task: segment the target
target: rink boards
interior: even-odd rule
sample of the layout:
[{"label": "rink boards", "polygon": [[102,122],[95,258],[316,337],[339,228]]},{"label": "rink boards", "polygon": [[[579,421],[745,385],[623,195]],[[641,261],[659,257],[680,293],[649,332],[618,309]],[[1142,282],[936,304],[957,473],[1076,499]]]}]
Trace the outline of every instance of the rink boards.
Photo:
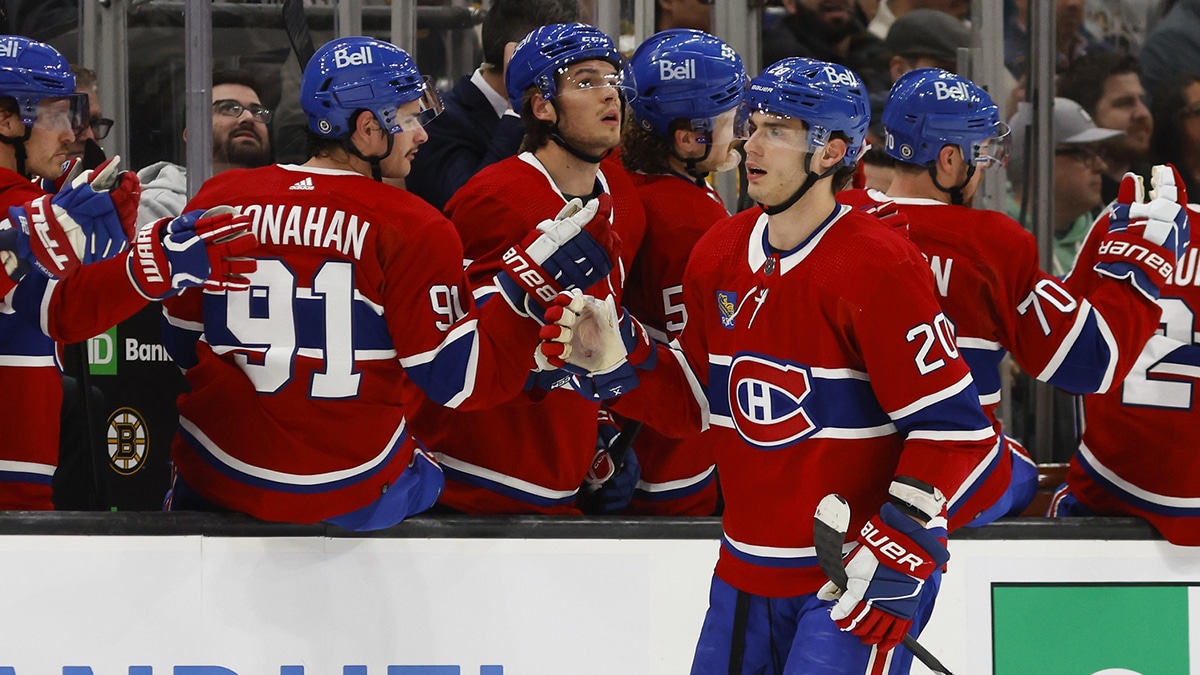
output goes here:
[{"label": "rink boards", "polygon": [[[230,675],[562,675],[687,673],[704,610],[720,529],[716,520],[419,519],[374,536],[352,536],[324,526],[273,526],[225,515],[137,514],[0,514],[0,675]],[[1038,520],[1011,521],[957,536],[935,616],[922,641],[956,674],[1081,673],[1168,675],[1200,671],[1200,621],[1189,622],[1191,606],[1200,607],[1200,552],[1171,546],[1134,520],[1099,519],[1066,523]]]}]

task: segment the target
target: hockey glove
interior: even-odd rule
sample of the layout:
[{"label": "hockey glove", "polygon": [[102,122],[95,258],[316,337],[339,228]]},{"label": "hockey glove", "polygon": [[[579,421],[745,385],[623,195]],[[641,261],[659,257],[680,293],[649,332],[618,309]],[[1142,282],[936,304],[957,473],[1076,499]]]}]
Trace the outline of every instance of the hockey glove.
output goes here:
[{"label": "hockey glove", "polygon": [[575,288],[586,289],[607,277],[618,254],[618,239],[611,229],[612,200],[606,192],[584,205],[579,199],[572,199],[554,219],[541,222],[521,243],[505,252],[502,259],[503,269],[496,277],[497,286],[509,303],[521,314],[542,321],[544,308],[551,304],[559,292]]},{"label": "hockey glove", "polygon": [[591,400],[604,400],[622,395],[638,385],[636,371],[654,368],[657,354],[655,343],[641,324],[627,312],[618,310],[611,295],[602,301],[576,291],[559,295],[545,314],[547,322],[540,332],[541,340],[536,357],[576,375],[571,385],[580,393]]},{"label": "hockey glove", "polygon": [[[897,479],[889,490],[894,499],[882,507],[879,514],[864,525],[858,538],[858,546],[849,553],[846,564],[847,588],[843,591],[830,581],[819,591],[818,598],[837,601],[831,609],[831,617],[841,630],[858,635],[865,644],[878,644],[881,651],[888,651],[901,641],[910,628],[918,608],[925,581],[949,560],[946,539],[945,500],[935,488],[931,493],[904,481],[909,479]],[[929,520],[925,526],[914,520],[910,513]],[[938,515],[928,516],[934,509]]]},{"label": "hockey glove", "polygon": [[134,246],[127,258],[127,270],[136,289],[147,299],[154,300],[165,298],[180,289],[200,286],[213,291],[235,291],[249,288],[248,276],[258,268],[254,258],[237,257],[257,246],[257,241],[250,230],[251,218],[238,215],[232,207],[219,206],[206,211],[194,210],[172,219],[164,218],[143,227],[137,234]]},{"label": "hockey glove", "polygon": [[1144,201],[1141,177],[1127,172],[1122,180],[1117,201],[1110,206],[1108,213],[1108,235],[1099,246],[1099,262],[1094,266],[1098,273],[1116,278],[1127,278],[1139,291],[1152,300],[1158,300],[1160,287],[1171,277],[1180,258],[1185,254],[1190,242],[1190,227],[1186,212],[1187,196],[1178,172],[1170,164],[1153,166],[1149,202]]},{"label": "hockey glove", "polygon": [[589,515],[616,515],[626,510],[632,501],[640,475],[640,466],[633,448],[628,443],[621,447],[613,447],[621,436],[622,429],[617,425],[608,411],[601,408],[599,412],[596,451],[583,485],[582,510]]},{"label": "hockey glove", "polygon": [[39,197],[21,206],[9,208],[10,222],[15,226],[15,246],[10,254],[0,253],[7,273],[14,279],[24,275],[27,264],[49,277],[57,279],[66,278],[80,266],[108,258],[126,249],[136,216],[141,184],[133,172],[118,172],[119,157],[114,157],[93,171],[80,172],[72,170],[74,177],[56,194]]}]

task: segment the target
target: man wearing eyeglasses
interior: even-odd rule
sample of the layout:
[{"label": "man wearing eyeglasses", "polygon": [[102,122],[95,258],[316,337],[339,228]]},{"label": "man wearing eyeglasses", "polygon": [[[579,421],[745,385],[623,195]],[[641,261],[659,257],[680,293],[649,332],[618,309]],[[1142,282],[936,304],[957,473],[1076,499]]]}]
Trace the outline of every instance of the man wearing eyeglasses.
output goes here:
[{"label": "man wearing eyeglasses", "polygon": [[[273,112],[261,104],[256,80],[245,71],[227,70],[213,72],[212,142],[213,146],[213,175],[235,168],[256,168],[268,165],[272,159],[268,128]],[[187,200],[186,168],[164,160],[144,168],[137,173],[144,187],[138,217],[139,226],[165,216],[180,215]],[[186,128],[182,137],[187,140]]]},{"label": "man wearing eyeglasses", "polygon": [[97,88],[98,80],[94,70],[73,64],[69,69],[76,75],[76,93],[87,94],[89,109],[88,124],[75,138],[74,142],[69,144],[69,159],[82,159],[82,168],[87,169],[95,169],[106,159],[106,154],[97,142],[106,138],[114,124],[114,120],[103,117],[103,111]]}]

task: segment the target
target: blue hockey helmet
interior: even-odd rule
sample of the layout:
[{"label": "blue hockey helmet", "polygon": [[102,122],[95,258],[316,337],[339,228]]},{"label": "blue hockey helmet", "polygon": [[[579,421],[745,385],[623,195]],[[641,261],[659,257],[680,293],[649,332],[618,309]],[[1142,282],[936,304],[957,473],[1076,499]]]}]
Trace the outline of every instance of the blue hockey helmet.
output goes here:
[{"label": "blue hockey helmet", "polygon": [[625,83],[637,93],[629,102],[635,120],[646,130],[661,136],[669,134],[671,123],[678,119],[691,120],[693,130],[706,133],[712,132],[712,119],[740,104],[747,84],[747,76],[739,55],[725,42],[705,32],[689,29],[673,29],[657,33],[643,42],[631,56],[625,68]]},{"label": "blue hockey helmet", "polygon": [[[842,65],[801,57],[788,57],[773,64],[751,81],[739,117],[739,126],[744,126],[754,111],[801,120],[808,126],[808,143],[810,147],[823,147],[833,133],[840,132],[847,137],[847,150],[843,163],[848,166],[854,165],[865,150],[866,134],[870,119],[870,107],[865,86],[855,73]],[[744,129],[738,135],[746,136]]]},{"label": "blue hockey helmet", "polygon": [[621,54],[608,36],[596,27],[581,23],[551,24],[537,28],[524,37],[516,48],[506,69],[505,80],[508,96],[514,110],[520,111],[526,91],[531,87],[536,87],[543,97],[549,101],[559,92],[555,76],[571,64],[587,60],[602,60],[610,62],[620,71],[622,62]]},{"label": "blue hockey helmet", "polygon": [[0,96],[12,97],[16,100],[21,121],[26,127],[32,127],[38,117],[38,108],[41,101],[47,98],[65,98],[71,101],[71,127],[78,133],[86,126],[88,105],[85,94],[76,94],[75,75],[70,71],[68,61],[50,45],[19,36],[7,35],[0,37]]},{"label": "blue hockey helmet", "polygon": [[885,130],[885,150],[888,155],[900,161],[926,167],[935,162],[941,149],[947,145],[960,147],[966,161],[973,165],[1002,166],[1007,160],[1010,140],[1008,127],[1002,120],[1000,111],[987,92],[966,78],[938,68],[921,68],[904,73],[894,84],[885,103],[882,120]]},{"label": "blue hockey helmet", "polygon": [[[413,61],[405,51],[389,43],[367,37],[356,36],[336,39],[323,45],[308,62],[302,76],[300,91],[301,106],[308,119],[308,129],[321,137],[339,139],[347,137],[353,129],[352,120],[356,112],[367,109],[390,134],[415,130],[431,121],[442,109],[436,88],[419,73]],[[421,100],[421,112],[415,116],[398,115],[398,107],[415,100]]]}]

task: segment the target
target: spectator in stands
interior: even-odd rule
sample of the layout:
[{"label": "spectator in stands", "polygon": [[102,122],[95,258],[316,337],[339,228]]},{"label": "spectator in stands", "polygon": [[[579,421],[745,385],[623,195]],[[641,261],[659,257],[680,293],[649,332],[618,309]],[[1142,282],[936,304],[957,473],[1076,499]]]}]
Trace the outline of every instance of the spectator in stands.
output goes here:
[{"label": "spectator in stands", "polygon": [[[272,111],[262,106],[255,79],[244,71],[223,71],[214,72],[212,78],[212,121],[213,175],[235,168],[255,168],[265,166],[271,162],[270,144],[267,124],[271,121]],[[143,186],[138,216],[139,227],[162,217],[179,215],[187,201],[187,168],[164,160],[141,169],[138,174]],[[182,134],[186,143],[187,135],[186,128]]]},{"label": "spectator in stands", "polygon": [[76,92],[88,95],[89,105],[89,124],[75,139],[69,146],[69,159],[83,158],[83,169],[94,169],[106,159],[106,155],[97,142],[106,138],[115,121],[103,117],[103,111],[97,89],[97,75],[93,70],[77,65],[71,65],[70,69],[76,76]]},{"label": "spectator in stands", "polygon": [[884,0],[878,3],[876,13],[868,25],[868,30],[873,34],[882,39],[886,39],[895,21],[913,10],[926,9],[944,12],[961,22],[967,18],[970,8],[970,0]]},{"label": "spectator in stands", "polygon": [[[1085,0],[1056,0],[1055,36],[1056,60],[1056,72],[1062,72],[1077,59],[1088,53],[1111,50],[1111,46],[1092,35],[1083,26]],[[1027,56],[1029,0],[1015,0],[1016,10],[1005,27],[1004,36],[1005,64],[1014,77],[1019,79],[1028,72]]]},{"label": "spectator in stands", "polygon": [[869,91],[885,90],[890,86],[885,45],[881,39],[872,34],[858,21],[853,0],[782,0],[787,14],[764,32],[762,42],[762,58],[764,66],[768,66],[787,56],[802,56],[843,65],[857,73]]},{"label": "spectator in stands", "polygon": [[[1055,239],[1052,273],[1062,278],[1069,270],[1098,210],[1104,203],[1101,196],[1101,179],[1107,167],[1102,154],[1102,144],[1124,135],[1120,130],[1099,127],[1079,104],[1067,98],[1055,98],[1053,104],[1053,137],[1055,145],[1053,234]],[[1021,215],[1028,212],[1025,200],[1029,194],[1029,169],[1024,150],[1029,127],[1032,121],[1032,106],[1023,103],[1011,121],[1014,152],[1007,169],[1014,195],[1009,205],[1008,215],[1024,225]]]},{"label": "spectator in stands", "polygon": [[1155,130],[1152,143],[1151,155],[1155,164],[1172,163],[1178,170],[1193,202],[1200,201],[1200,75],[1181,74],[1167,80],[1156,91],[1151,108]]},{"label": "spectator in stands", "polygon": [[670,29],[681,28],[712,32],[712,10],[713,0],[656,0],[655,9],[655,20],[656,32]]},{"label": "spectator in stands", "polygon": [[1179,0],[1164,15],[1150,32],[1140,54],[1143,66],[1142,73],[1144,85],[1151,91],[1173,74],[1181,72],[1193,75],[1200,75],[1200,0]]},{"label": "spectator in stands", "polygon": [[1153,127],[1153,119],[1146,105],[1146,94],[1139,77],[1139,66],[1136,58],[1121,52],[1100,52],[1083,56],[1060,75],[1056,95],[1078,102],[1098,126],[1126,132],[1103,147],[1108,168],[1103,179],[1102,196],[1105,203],[1115,200],[1121,177],[1129,171],[1148,177],[1148,158]]},{"label": "spectator in stands", "polygon": [[428,127],[430,139],[420,150],[413,162],[413,170],[405,180],[405,187],[439,209],[443,208],[456,191],[482,168],[517,153],[524,131],[519,114],[512,109],[505,91],[505,74],[508,62],[517,43],[533,29],[548,24],[578,21],[578,8],[574,0],[494,0],[481,27],[484,61],[470,76],[464,76],[444,98],[444,111]]},{"label": "spectator in stands", "polygon": [[[969,48],[971,44],[970,32],[962,22],[944,11],[933,9],[913,9],[893,21],[884,41],[890,56],[888,64],[889,85],[911,69],[934,67],[953,72],[957,71],[957,53],[959,48]],[[882,113],[890,89],[880,88],[868,91],[872,111],[868,137],[871,146],[862,159],[862,170],[866,181],[865,187],[886,191],[894,174],[895,161],[884,151]]]}]

